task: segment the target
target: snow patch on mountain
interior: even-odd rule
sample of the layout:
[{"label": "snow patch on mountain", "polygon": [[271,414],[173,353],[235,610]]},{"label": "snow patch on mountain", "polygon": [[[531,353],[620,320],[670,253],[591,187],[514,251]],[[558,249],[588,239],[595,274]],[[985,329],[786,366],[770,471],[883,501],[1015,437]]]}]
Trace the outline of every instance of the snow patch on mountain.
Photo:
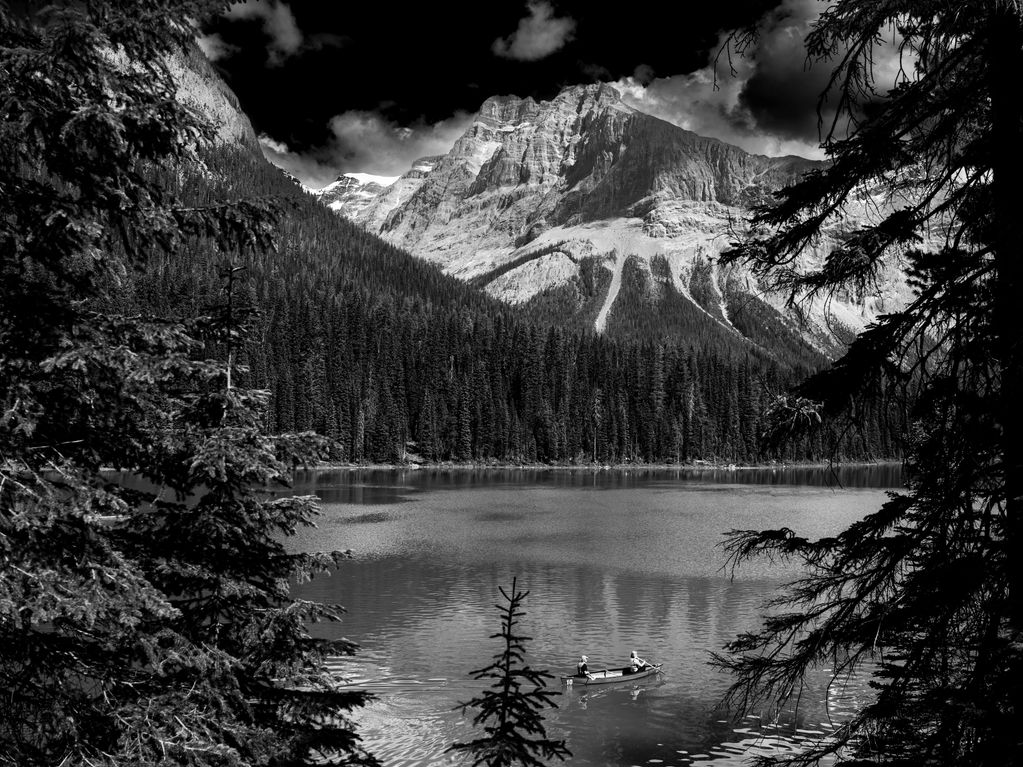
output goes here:
[{"label": "snow patch on mountain", "polygon": [[382,193],[397,181],[399,177],[350,172],[340,175],[335,181],[320,189],[313,189],[303,185],[303,189],[332,210],[349,218],[355,218],[368,208]]},{"label": "snow patch on mountain", "polygon": [[356,172],[343,173],[345,177],[353,179],[363,186],[374,184],[381,187],[387,187],[394,183],[400,176],[383,176],[366,173]]}]

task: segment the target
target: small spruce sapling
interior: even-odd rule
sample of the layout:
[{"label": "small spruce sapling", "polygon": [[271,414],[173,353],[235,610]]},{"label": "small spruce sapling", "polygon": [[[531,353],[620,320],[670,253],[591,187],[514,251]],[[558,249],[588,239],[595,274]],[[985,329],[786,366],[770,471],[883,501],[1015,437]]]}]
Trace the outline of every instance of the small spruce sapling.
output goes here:
[{"label": "small spruce sapling", "polygon": [[560,693],[546,691],[546,680],[554,678],[552,674],[525,664],[525,642],[532,638],[515,633],[520,618],[526,614],[520,607],[528,593],[517,590],[517,579],[513,579],[511,589],[498,588],[507,605],[495,604],[501,615],[501,630],[490,637],[503,639],[504,646],[491,665],[471,673],[475,680],[493,680],[492,685],[477,697],[456,707],[464,712],[471,707],[478,710],[472,722],[475,727],[483,725],[484,735],[466,743],[455,742],[447,750],[467,752],[473,757],[473,766],[502,767],[516,765],[539,767],[555,756],[562,761],[572,755],[563,740],[552,740],[547,737],[542,711],[546,708],[557,708],[552,698]]}]

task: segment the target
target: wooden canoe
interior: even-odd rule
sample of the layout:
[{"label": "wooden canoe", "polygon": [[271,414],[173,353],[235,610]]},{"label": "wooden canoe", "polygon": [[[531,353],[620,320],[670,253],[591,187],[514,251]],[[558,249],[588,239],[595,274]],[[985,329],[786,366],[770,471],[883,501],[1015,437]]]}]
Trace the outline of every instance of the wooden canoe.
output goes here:
[{"label": "wooden canoe", "polygon": [[642,670],[634,673],[626,673],[629,667],[614,669],[608,669],[589,672],[587,676],[573,675],[560,677],[564,683],[570,685],[591,685],[627,682],[641,679],[658,673],[664,664],[649,665]]}]

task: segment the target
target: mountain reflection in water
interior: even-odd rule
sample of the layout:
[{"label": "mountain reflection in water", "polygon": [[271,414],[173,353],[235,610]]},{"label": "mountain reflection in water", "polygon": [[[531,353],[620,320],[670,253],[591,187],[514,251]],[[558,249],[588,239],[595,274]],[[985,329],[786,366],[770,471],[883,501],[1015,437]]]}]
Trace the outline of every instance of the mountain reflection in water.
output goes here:
[{"label": "mountain reflection in water", "polygon": [[449,743],[471,737],[470,721],[452,709],[482,688],[468,673],[489,663],[498,647],[487,637],[497,629],[496,590],[516,576],[529,591],[523,629],[529,637],[530,663],[558,674],[572,670],[580,652],[589,655],[591,668],[622,665],[633,648],[643,657],[667,664],[661,676],[601,688],[567,687],[547,719],[549,735],[568,739],[573,765],[689,764],[701,761],[740,765],[756,754],[797,749],[808,740],[823,738],[869,694],[863,676],[827,689],[825,672],[811,681],[798,709],[773,717],[731,722],[715,707],[729,679],[707,665],[708,656],[740,632],[755,627],[761,606],[796,569],[756,563],[730,579],[723,569],[722,533],[735,528],[787,526],[808,537],[833,534],[877,507],[901,479],[896,467],[871,467],[861,472],[838,472],[841,484],[822,470],[710,470],[692,475],[671,471],[348,471],[299,474],[296,490],[321,496],[324,513],[317,529],[303,532],[291,545],[300,550],[352,549],[354,558],[333,575],[299,587],[300,596],[344,604],[349,611],[343,625],[314,628],[350,638],[362,646],[356,657],[336,660],[338,674],[379,697],[357,716],[367,747],[388,765],[422,765],[453,762],[444,752]]}]

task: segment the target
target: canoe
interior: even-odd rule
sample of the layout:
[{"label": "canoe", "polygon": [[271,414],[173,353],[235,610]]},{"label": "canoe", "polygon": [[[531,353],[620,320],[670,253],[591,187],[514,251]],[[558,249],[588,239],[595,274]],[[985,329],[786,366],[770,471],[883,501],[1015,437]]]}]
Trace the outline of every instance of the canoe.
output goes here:
[{"label": "canoe", "polygon": [[628,668],[609,669],[590,672],[586,677],[576,675],[560,677],[564,683],[570,685],[592,685],[627,682],[641,679],[658,673],[664,664],[656,664],[634,673],[625,673]]}]

